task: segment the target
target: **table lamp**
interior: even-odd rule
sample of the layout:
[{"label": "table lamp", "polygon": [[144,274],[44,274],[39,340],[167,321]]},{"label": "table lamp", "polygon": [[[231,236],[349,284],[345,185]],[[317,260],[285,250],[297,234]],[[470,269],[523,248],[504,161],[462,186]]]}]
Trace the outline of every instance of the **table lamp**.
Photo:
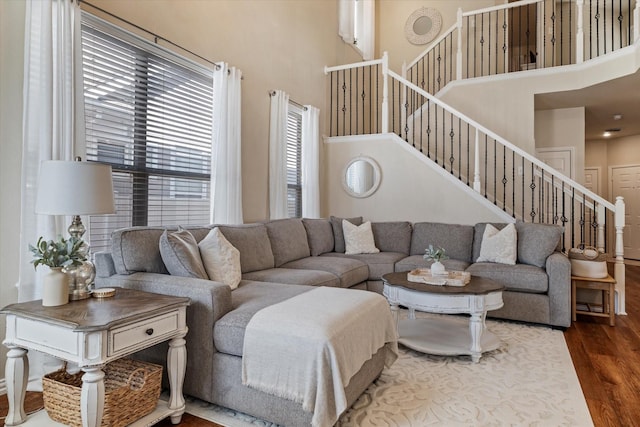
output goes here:
[{"label": "table lamp", "polygon": [[[69,215],[73,217],[72,222],[68,229],[70,235],[81,239],[86,230],[79,215],[111,214],[115,212],[115,208],[112,177],[110,166],[92,162],[82,162],[78,156],[75,161],[42,161],[40,168],[37,192],[35,212],[39,214],[58,215]],[[91,296],[90,290],[95,274],[95,267],[88,259],[80,266],[66,268],[66,272],[71,276],[69,300],[75,300],[85,299]],[[87,244],[87,257],[90,249]]]}]

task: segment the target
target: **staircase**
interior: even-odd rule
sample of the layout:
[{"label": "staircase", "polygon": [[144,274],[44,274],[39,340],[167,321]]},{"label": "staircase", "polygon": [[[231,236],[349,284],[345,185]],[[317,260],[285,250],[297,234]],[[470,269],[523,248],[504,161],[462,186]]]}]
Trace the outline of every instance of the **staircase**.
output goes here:
[{"label": "staircase", "polygon": [[458,11],[457,23],[446,31],[399,74],[389,69],[387,52],[378,60],[325,68],[331,89],[329,119],[330,137],[387,134],[410,147],[413,154],[460,186],[504,217],[511,220],[562,225],[565,231],[561,243],[563,252],[581,245],[591,245],[614,256],[614,274],[617,281],[617,313],[625,313],[625,269],[623,255],[624,201],[621,196],[611,203],[545,164],[534,156],[439,99],[438,93],[453,81],[510,73],[578,64],[629,46],[640,39],[639,29],[633,27],[632,22],[638,22],[640,4],[631,9],[632,2],[583,0],[571,1],[527,0],[470,12]]}]

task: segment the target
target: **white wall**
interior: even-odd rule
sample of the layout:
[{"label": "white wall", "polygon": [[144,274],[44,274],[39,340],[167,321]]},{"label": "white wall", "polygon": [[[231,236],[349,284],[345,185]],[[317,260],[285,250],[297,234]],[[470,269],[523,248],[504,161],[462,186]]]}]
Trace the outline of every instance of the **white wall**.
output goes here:
[{"label": "white wall", "polygon": [[[25,1],[0,1],[0,307],[17,301],[17,290],[15,285],[18,280],[19,251],[20,193],[16,189],[21,173],[21,150],[22,130],[21,126],[22,108],[22,78],[24,26]],[[6,350],[4,346],[0,346],[0,379],[4,377]],[[0,341],[5,337],[5,316],[0,316]]]},{"label": "white wall", "polygon": [[537,149],[544,148],[552,148],[569,147],[573,149],[574,158],[572,159],[575,175],[573,179],[581,184],[584,180],[585,152],[585,111],[584,107],[558,109],[535,111],[535,146]]},{"label": "white wall", "polygon": [[[500,222],[504,220],[483,204],[474,200],[462,190],[452,186],[448,180],[427,166],[418,158],[401,146],[390,137],[379,137],[369,138],[365,137],[354,141],[325,143],[327,155],[326,173],[327,179],[327,198],[323,208],[323,216],[332,215],[347,217],[363,216],[365,220],[380,221],[404,220],[414,222],[424,221],[466,224],[488,221]],[[353,198],[343,189],[342,180],[344,169],[350,160],[360,155],[370,157],[377,162],[381,170],[381,181],[379,189],[368,198]]]}]

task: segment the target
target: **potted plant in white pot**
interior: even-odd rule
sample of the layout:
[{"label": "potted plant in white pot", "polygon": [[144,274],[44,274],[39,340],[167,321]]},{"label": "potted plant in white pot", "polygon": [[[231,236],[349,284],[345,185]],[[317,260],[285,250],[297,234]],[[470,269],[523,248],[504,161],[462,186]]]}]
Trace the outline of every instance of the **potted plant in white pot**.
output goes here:
[{"label": "potted plant in white pot", "polygon": [[66,239],[59,235],[57,240],[51,240],[47,241],[40,237],[35,247],[29,244],[29,249],[35,258],[31,261],[36,269],[40,265],[48,266],[50,270],[43,279],[42,306],[56,306],[68,303],[69,295],[69,278],[67,274],[62,271],[63,267],[74,266],[80,266],[86,259],[86,249],[83,240],[73,237]]},{"label": "potted plant in white pot", "polygon": [[434,247],[431,243],[425,251],[423,258],[428,261],[432,260],[433,262],[430,268],[432,275],[442,275],[447,274],[446,270],[444,266],[440,261],[448,259],[444,249],[440,247]]}]

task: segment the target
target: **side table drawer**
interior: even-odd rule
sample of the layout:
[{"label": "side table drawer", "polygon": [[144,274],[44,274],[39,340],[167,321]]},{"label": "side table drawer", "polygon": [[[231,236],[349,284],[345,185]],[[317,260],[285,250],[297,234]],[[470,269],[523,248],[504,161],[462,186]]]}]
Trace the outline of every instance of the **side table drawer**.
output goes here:
[{"label": "side table drawer", "polygon": [[179,311],[177,310],[172,312],[146,319],[124,326],[109,331],[108,342],[108,357],[120,352],[133,350],[136,346],[140,349],[151,346],[153,341],[163,341],[164,337],[178,330],[179,324]]}]

